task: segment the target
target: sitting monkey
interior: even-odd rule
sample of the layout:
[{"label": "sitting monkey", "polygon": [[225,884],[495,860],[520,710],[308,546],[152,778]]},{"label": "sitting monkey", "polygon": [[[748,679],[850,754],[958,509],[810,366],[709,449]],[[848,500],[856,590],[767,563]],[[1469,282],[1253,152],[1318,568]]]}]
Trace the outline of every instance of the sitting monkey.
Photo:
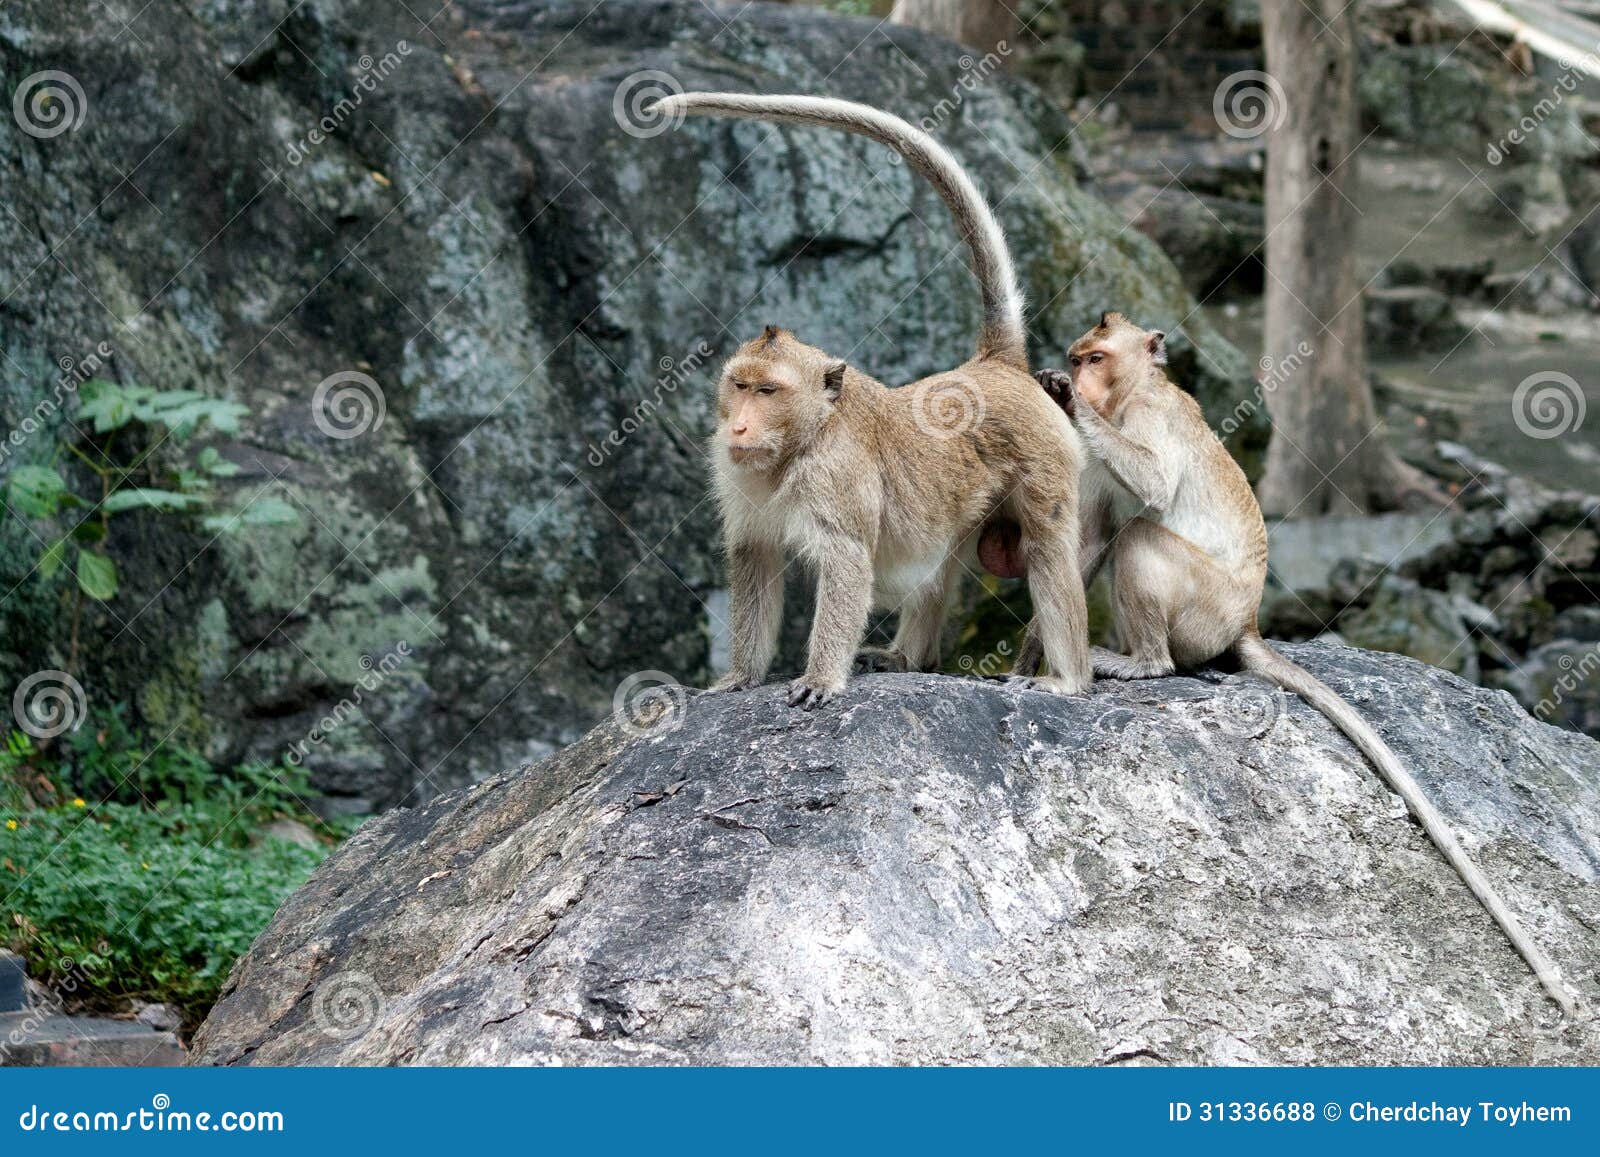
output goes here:
[{"label": "sitting monkey", "polygon": [[[1125,655],[1092,648],[1095,675],[1120,679],[1154,678],[1201,665],[1231,649],[1242,667],[1304,697],[1349,738],[1400,796],[1564,1011],[1575,1007],[1554,963],[1534,944],[1494,889],[1467,857],[1450,827],[1383,739],[1332,689],[1270,647],[1259,634],[1258,615],[1267,568],[1268,542],[1263,516],[1245,475],[1209,427],[1196,400],[1167,380],[1164,334],[1140,329],[1116,313],[1108,313],[1069,349],[1069,371],[1042,370],[1036,378],[1076,424],[1088,456],[1080,479],[1081,559],[1086,587],[1106,560],[1112,565],[1112,614]],[[1040,656],[1030,630],[1015,669],[1025,676],[1039,668]]]}]

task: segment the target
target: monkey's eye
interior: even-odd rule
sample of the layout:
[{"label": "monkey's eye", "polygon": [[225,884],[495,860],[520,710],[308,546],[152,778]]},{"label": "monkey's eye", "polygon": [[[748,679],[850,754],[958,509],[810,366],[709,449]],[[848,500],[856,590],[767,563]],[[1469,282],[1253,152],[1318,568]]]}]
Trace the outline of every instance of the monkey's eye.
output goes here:
[{"label": "monkey's eye", "polygon": [[1099,364],[1103,359],[1103,355],[1097,352],[1089,355],[1089,360],[1091,364]]},{"label": "monkey's eye", "polygon": [[776,387],[770,384],[757,387],[757,393],[763,395],[770,395],[776,393]]},{"label": "monkey's eye", "polygon": [[1071,366],[1076,367],[1080,366],[1082,359],[1078,356],[1074,355],[1069,358],[1069,362]]},{"label": "monkey's eye", "polygon": [[749,388],[748,384],[733,378],[732,384],[735,389],[743,392]]}]

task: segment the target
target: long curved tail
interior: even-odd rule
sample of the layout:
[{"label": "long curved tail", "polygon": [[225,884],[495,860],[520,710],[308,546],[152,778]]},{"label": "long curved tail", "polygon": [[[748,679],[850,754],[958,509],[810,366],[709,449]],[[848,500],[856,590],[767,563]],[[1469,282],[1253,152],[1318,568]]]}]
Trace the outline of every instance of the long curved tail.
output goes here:
[{"label": "long curved tail", "polygon": [[980,285],[984,317],[979,354],[999,358],[1026,369],[1023,299],[1002,230],[981,193],[955,158],[929,135],[900,118],[865,105],[837,99],[795,95],[759,95],[735,93],[691,92],[664,97],[646,110],[652,115],[709,115],[827,126],[867,137],[900,153],[917,173],[929,181],[951,211],[970,250],[973,268]]},{"label": "long curved tail", "polygon": [[1419,785],[1376,731],[1338,694],[1314,676],[1273,649],[1257,635],[1249,633],[1238,640],[1234,648],[1242,666],[1299,695],[1328,718],[1370,760],[1393,791],[1399,794],[1444,856],[1483,905],[1559,1006],[1570,1016],[1577,1012],[1574,998],[1556,966],[1530,938],[1514,914],[1464,851],[1447,821],[1423,793]]}]

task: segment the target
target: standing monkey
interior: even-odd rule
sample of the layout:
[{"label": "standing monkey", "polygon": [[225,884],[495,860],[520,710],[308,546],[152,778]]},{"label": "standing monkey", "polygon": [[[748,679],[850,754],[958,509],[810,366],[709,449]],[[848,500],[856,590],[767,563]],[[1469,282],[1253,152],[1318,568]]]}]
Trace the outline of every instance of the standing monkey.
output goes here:
[{"label": "standing monkey", "polygon": [[[1112,566],[1112,605],[1118,636],[1128,655],[1093,648],[1094,674],[1119,679],[1153,678],[1200,665],[1231,649],[1242,666],[1307,699],[1353,742],[1406,804],[1564,1012],[1576,1009],[1554,963],[1538,947],[1461,847],[1453,831],[1383,739],[1335,691],[1270,647],[1259,635],[1258,614],[1267,568],[1267,535],[1260,508],[1242,471],[1210,429],[1194,399],[1166,379],[1164,334],[1138,328],[1117,313],[1108,313],[1069,349],[1069,371],[1041,370],[1038,380],[1074,420],[1090,455],[1081,477],[1083,524],[1081,546],[1085,585],[1108,558]],[[1040,656],[1031,629],[1016,666],[1024,674],[1037,668]]]},{"label": "standing monkey", "polygon": [[[1027,566],[1038,635],[1052,672],[1036,684],[1052,693],[1081,693],[1091,681],[1083,587],[1079,576],[1077,486],[1081,447],[1071,423],[1028,374],[1021,297],[1002,231],[979,192],[955,159],[925,133],[891,115],[852,102],[800,96],[689,93],[666,97],[649,110],[658,115],[704,114],[829,126],[868,137],[900,153],[945,201],[968,245],[982,296],[983,320],[976,356],[953,370],[893,390],[775,326],[740,347],[722,370],[712,460],[729,560],[732,669],[715,687],[732,690],[761,684],[773,659],[780,623],[785,556],[797,553],[817,571],[816,601],[805,672],[789,686],[789,703],[807,709],[825,703],[844,687],[874,603],[902,608],[892,647],[873,656],[885,665],[913,670],[934,666],[948,598],[963,561],[983,551],[994,565]],[[941,416],[953,406],[963,419],[947,430]],[[996,521],[1017,526],[1017,532],[984,531]]]}]

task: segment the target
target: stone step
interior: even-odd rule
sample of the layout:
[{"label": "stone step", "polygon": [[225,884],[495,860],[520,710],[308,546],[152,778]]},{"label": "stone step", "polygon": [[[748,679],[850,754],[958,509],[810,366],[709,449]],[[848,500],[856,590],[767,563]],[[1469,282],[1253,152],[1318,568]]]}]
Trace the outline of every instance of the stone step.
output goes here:
[{"label": "stone step", "polygon": [[187,1054],[174,1033],[154,1030],[135,1021],[64,1015],[45,1009],[0,1013],[0,1066],[33,1067],[90,1066],[170,1067],[184,1065]]},{"label": "stone step", "polygon": [[4,1013],[23,1010],[27,1005],[24,962],[21,957],[0,949],[0,1013]]}]

